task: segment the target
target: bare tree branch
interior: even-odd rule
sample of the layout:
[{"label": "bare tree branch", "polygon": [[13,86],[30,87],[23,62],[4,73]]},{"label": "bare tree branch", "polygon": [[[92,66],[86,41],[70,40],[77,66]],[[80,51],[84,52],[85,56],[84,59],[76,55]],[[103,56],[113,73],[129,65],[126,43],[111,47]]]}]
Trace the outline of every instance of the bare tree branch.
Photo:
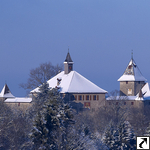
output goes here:
[{"label": "bare tree branch", "polygon": [[33,89],[37,87],[48,80],[53,77],[61,71],[62,71],[63,67],[63,65],[62,64],[58,64],[55,66],[51,64],[53,63],[49,62],[44,63],[40,64],[40,66],[34,69],[31,69],[29,75],[29,79],[28,77],[27,83],[21,83],[19,86],[24,89],[27,90],[27,89],[29,90]]}]

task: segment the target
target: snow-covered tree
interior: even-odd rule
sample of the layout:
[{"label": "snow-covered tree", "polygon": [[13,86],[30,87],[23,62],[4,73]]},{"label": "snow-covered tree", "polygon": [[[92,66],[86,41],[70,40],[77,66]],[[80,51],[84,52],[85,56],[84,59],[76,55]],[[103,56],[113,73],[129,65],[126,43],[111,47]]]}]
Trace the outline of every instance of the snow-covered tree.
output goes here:
[{"label": "snow-covered tree", "polygon": [[120,121],[118,125],[114,129],[114,126],[111,122],[110,124],[107,128],[104,134],[103,138],[103,142],[108,146],[110,150],[135,150],[136,148],[136,138],[134,134],[133,130],[129,122],[127,121]]},{"label": "snow-covered tree", "polygon": [[115,148],[114,145],[116,138],[115,140],[116,136],[115,138],[116,130],[117,129],[115,129],[112,121],[111,120],[109,124],[106,128],[104,134],[102,138],[103,143],[106,144],[109,149],[114,149]]},{"label": "snow-covered tree", "polygon": [[33,128],[30,134],[31,139],[33,146],[32,150],[33,149],[38,150],[38,149],[42,150],[49,149],[57,150],[58,149],[65,149],[65,147],[67,144],[67,136],[68,132],[67,127],[68,129],[69,125],[73,123],[73,116],[70,108],[68,104],[64,104],[62,99],[61,98],[57,89],[48,89],[45,83],[40,88],[40,92],[35,100],[39,100],[41,101],[40,104],[41,104],[40,109],[37,113],[33,123]]},{"label": "snow-covered tree", "polygon": [[117,139],[116,144],[115,144],[118,149],[123,150],[121,149],[126,150],[130,149],[132,150],[136,149],[136,138],[134,134],[133,130],[129,122],[127,121],[122,121],[124,122],[120,122],[117,128]]},{"label": "snow-covered tree", "polygon": [[12,119],[13,117],[12,112],[8,106],[7,108],[7,106],[1,99],[0,104],[0,149],[9,149],[10,147],[11,139],[9,139],[10,135],[9,135],[10,133],[11,123],[13,119]]},{"label": "snow-covered tree", "polygon": [[49,96],[49,90],[50,92],[49,86],[47,82],[45,82],[39,87],[39,91],[35,97],[33,97],[33,107],[31,108],[32,110],[33,112],[33,110],[37,112],[38,111],[42,109],[45,102],[48,100]]}]

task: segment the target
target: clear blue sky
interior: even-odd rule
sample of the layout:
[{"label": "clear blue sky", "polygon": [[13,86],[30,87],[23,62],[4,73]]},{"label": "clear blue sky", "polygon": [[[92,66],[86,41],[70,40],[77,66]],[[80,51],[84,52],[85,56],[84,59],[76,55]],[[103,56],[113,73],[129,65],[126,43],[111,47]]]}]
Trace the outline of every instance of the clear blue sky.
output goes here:
[{"label": "clear blue sky", "polygon": [[19,88],[19,84],[27,81],[30,69],[38,67],[40,63],[42,63],[50,61],[52,64],[63,63],[65,59],[68,49],[68,44],[70,47],[70,53],[74,63],[74,69],[82,75],[104,89],[110,92],[111,91],[119,88],[119,84],[117,80],[123,73],[131,58],[131,51],[133,48],[134,54],[134,59],[145,78],[150,82],[150,4],[150,0],[79,0],[0,0],[0,67],[1,71],[0,76],[0,91],[6,82],[8,85],[12,93],[16,96],[26,96],[26,91]]}]

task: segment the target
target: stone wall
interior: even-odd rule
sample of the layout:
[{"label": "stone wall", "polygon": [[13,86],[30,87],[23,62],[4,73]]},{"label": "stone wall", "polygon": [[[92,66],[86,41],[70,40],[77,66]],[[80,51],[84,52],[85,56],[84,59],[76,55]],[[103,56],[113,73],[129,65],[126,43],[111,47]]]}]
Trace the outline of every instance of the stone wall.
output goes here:
[{"label": "stone wall", "polygon": [[87,108],[92,110],[94,111],[99,108],[99,107],[104,106],[105,102],[105,93],[94,93],[96,94],[92,93],[93,94],[89,93],[78,93],[74,94],[70,94],[63,96],[67,98],[65,99],[70,99],[68,100],[76,103],[81,104],[83,104],[78,106],[76,104],[76,108],[77,107]]},{"label": "stone wall", "polygon": [[132,81],[128,82],[130,81],[123,81],[125,82],[121,81],[120,84],[120,95],[123,96],[136,96],[139,92],[141,88],[145,85],[145,82],[143,81],[135,81],[137,82]]},{"label": "stone wall", "polygon": [[122,107],[133,108],[143,108],[144,106],[144,102],[140,100],[141,101],[137,100],[106,100],[105,106],[110,107],[108,106],[116,105],[117,107],[117,105]]},{"label": "stone wall", "polygon": [[32,101],[31,103],[12,103],[8,102],[10,103],[5,103],[6,105],[10,107],[12,111],[17,111],[15,112],[20,111],[21,111],[25,113],[32,105]]}]

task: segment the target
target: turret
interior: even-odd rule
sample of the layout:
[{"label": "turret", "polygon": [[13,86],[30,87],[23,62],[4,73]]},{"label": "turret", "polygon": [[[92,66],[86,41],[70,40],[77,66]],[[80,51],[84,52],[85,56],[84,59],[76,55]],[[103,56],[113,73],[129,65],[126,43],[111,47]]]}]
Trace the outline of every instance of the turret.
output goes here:
[{"label": "turret", "polygon": [[73,63],[74,63],[71,58],[69,51],[68,52],[66,58],[64,62],[64,70],[65,74],[69,74],[73,69]]},{"label": "turret", "polygon": [[124,73],[118,80],[120,83],[120,95],[132,96],[136,96],[137,94],[138,92],[139,94],[140,89],[144,86],[146,81],[147,81],[143,76],[135,62],[133,58],[133,56],[132,56],[130,61]]}]

